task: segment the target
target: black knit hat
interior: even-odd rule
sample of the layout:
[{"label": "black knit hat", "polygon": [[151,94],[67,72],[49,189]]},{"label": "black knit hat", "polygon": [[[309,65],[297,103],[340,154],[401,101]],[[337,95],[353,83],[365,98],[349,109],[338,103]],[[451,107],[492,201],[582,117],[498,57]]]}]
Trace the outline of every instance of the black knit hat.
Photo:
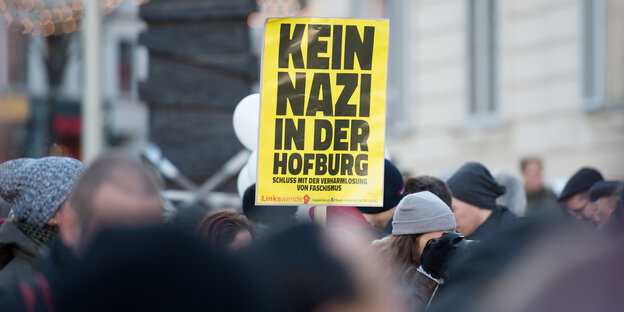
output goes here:
[{"label": "black knit hat", "polygon": [[403,177],[397,167],[389,160],[385,158],[384,171],[384,198],[382,207],[357,207],[362,213],[373,214],[380,213],[396,207],[402,198],[403,197],[404,185]]},{"label": "black knit hat", "polygon": [[618,181],[599,181],[595,183],[592,186],[589,191],[589,196],[591,201],[596,201],[600,198],[610,196],[615,194],[618,189],[622,184]]},{"label": "black knit hat", "polygon": [[242,209],[245,216],[250,220],[254,222],[258,222],[273,225],[280,225],[291,222],[297,210],[297,206],[258,206],[255,204],[256,184],[253,184],[248,187],[243,196],[242,201]]},{"label": "black knit hat", "polygon": [[584,167],[575,173],[570,179],[565,186],[558,199],[558,201],[563,201],[571,197],[576,194],[590,189],[594,183],[604,180],[604,179],[600,172],[595,169],[591,168]]},{"label": "black knit hat", "polygon": [[506,188],[498,184],[485,166],[477,162],[468,162],[455,172],[447,181],[453,197],[472,205],[480,208],[493,210],[497,207],[496,202],[496,198],[502,195],[506,192]]}]

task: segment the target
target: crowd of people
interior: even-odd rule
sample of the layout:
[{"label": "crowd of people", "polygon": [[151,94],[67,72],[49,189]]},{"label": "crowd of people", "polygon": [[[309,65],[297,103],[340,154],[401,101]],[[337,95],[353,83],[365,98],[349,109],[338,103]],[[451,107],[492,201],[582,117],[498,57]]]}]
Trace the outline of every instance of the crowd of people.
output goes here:
[{"label": "crowd of people", "polygon": [[80,161],[66,157],[21,158],[0,163],[0,204],[8,212],[0,221],[0,311],[433,311],[622,311],[624,302],[619,293],[623,288],[624,189],[622,181],[605,180],[599,171],[585,166],[574,173],[558,196],[543,182],[541,159],[532,157],[521,160],[522,181],[505,172],[493,174],[480,162],[467,162],[445,181],[433,176],[405,177],[390,160],[385,160],[383,207],[327,206],[323,224],[314,224],[317,207],[255,205],[255,184],[248,188],[241,199],[242,211],[214,211],[198,203],[180,206],[174,218],[164,218],[162,184],[150,169],[130,156],[113,152],[85,167]]}]

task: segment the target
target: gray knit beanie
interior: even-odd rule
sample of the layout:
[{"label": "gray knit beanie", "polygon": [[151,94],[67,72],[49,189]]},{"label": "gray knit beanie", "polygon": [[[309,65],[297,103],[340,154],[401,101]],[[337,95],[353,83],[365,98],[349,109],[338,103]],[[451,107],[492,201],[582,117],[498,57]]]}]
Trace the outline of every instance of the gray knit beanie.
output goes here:
[{"label": "gray knit beanie", "polygon": [[0,164],[0,195],[10,206],[17,220],[39,227],[43,227],[66,199],[70,193],[74,182],[84,169],[84,165],[76,159],[65,157],[46,157],[38,159],[24,158],[12,160]]},{"label": "gray knit beanie", "polygon": [[423,191],[405,196],[400,202],[395,211],[392,224],[393,228],[392,235],[413,234],[417,234],[441,231],[450,231],[456,228],[455,218],[449,207],[439,198],[429,191]]}]

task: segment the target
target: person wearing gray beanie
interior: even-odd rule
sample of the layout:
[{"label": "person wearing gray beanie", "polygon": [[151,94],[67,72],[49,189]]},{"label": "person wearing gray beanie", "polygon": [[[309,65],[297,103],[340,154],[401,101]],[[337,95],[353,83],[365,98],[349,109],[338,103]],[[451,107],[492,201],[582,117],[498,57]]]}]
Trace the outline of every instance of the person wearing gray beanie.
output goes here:
[{"label": "person wearing gray beanie", "polygon": [[57,211],[65,203],[71,192],[74,182],[84,170],[84,165],[78,160],[67,157],[45,157],[40,159],[27,158],[15,159],[0,164],[0,196],[11,208],[12,214],[0,229],[0,292],[7,287],[32,270],[32,266],[41,253],[41,249],[50,246],[57,236],[58,228]]},{"label": "person wearing gray beanie", "polygon": [[[438,287],[444,283],[443,273],[455,252],[456,247],[444,233],[453,232],[456,227],[454,214],[446,203],[428,190],[406,195],[399,203],[394,213],[392,235],[374,243],[381,258],[386,260],[392,269],[394,277],[402,288],[407,290],[406,297],[412,308],[417,309],[427,305],[431,300]],[[435,265],[429,266],[433,261]]]},{"label": "person wearing gray beanie", "polygon": [[399,204],[394,214],[392,235],[415,234],[419,234],[443,231],[451,231],[455,229],[456,225],[454,216],[450,209],[442,200],[432,193],[428,191],[425,191],[407,195]]}]

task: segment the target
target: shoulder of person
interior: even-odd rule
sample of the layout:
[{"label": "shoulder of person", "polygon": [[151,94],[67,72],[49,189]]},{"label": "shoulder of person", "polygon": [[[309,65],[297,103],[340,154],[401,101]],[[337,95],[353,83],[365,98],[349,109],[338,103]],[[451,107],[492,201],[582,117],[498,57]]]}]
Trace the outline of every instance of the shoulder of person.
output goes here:
[{"label": "shoulder of person", "polygon": [[392,236],[386,236],[379,239],[376,239],[372,241],[371,245],[375,247],[380,247],[386,244],[390,241],[390,237]]},{"label": "shoulder of person", "polygon": [[521,218],[511,211],[506,207],[502,206],[499,206],[500,210],[500,219],[501,223],[505,224],[506,223],[512,223]]},{"label": "shoulder of person", "polygon": [[27,259],[22,258],[18,257],[14,257],[0,269],[0,292],[4,292],[7,288],[12,286],[17,283],[20,278],[31,274],[33,267],[33,263]]}]

